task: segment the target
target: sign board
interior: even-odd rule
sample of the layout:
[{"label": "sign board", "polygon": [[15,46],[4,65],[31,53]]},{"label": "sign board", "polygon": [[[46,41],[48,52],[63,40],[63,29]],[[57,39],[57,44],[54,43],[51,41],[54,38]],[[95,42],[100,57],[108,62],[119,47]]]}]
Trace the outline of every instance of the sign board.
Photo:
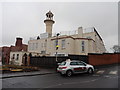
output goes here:
[{"label": "sign board", "polygon": [[58,45],[56,45],[56,47],[61,47]]},{"label": "sign board", "polygon": [[42,33],[41,35],[40,33],[40,38],[48,38],[48,33]]}]

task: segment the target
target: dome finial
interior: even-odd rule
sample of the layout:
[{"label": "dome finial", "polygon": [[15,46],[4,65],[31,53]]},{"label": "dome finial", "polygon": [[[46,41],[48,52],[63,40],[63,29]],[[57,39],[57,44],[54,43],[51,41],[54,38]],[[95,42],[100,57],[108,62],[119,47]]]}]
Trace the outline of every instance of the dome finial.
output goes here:
[{"label": "dome finial", "polygon": [[50,10],[48,11],[50,12],[46,13],[46,18],[52,20],[54,15],[53,14]]}]

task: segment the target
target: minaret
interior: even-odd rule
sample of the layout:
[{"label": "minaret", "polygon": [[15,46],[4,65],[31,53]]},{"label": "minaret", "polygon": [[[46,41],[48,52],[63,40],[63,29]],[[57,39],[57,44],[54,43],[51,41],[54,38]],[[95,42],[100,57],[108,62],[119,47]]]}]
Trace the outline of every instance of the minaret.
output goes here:
[{"label": "minaret", "polygon": [[54,21],[53,20],[53,16],[54,16],[52,12],[50,10],[47,14],[46,12],[46,20],[44,20],[44,22],[46,25],[46,33],[48,33],[48,37],[52,37],[52,25],[56,22]]}]

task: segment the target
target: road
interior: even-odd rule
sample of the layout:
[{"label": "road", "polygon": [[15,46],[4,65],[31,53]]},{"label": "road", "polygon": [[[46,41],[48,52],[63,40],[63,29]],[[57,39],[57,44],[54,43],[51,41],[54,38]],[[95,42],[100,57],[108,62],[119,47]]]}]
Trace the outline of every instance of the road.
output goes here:
[{"label": "road", "polygon": [[8,78],[1,80],[3,81],[2,85],[3,83],[3,88],[118,88],[118,78],[119,80],[118,70],[120,70],[120,69],[117,68],[120,67],[120,66],[110,66],[112,67],[103,68],[96,70],[96,71],[93,75],[85,74],[80,74],[74,75],[71,77],[60,76],[58,73],[53,74],[41,75],[36,76],[20,77]]}]

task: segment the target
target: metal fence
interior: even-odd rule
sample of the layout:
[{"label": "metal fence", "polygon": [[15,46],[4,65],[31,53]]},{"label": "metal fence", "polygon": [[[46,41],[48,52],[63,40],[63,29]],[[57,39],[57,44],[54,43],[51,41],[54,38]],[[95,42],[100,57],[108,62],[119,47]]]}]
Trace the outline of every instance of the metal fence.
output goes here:
[{"label": "metal fence", "polygon": [[83,61],[87,63],[89,63],[88,56],[89,55],[68,55],[71,60],[78,60]]},{"label": "metal fence", "polygon": [[70,58],[72,60],[81,60],[87,63],[89,63],[88,60],[88,56],[82,55],[70,55],[68,56],[63,56],[57,57],[58,62],[56,62],[56,57],[54,56],[47,56],[39,57],[41,56],[36,57],[38,56],[30,57],[30,64],[31,66],[44,67],[48,68],[51,67],[55,67],[58,65],[56,64],[66,60],[68,58]]},{"label": "metal fence", "polygon": [[[48,56],[50,57],[46,56],[48,57],[43,56],[45,57],[31,57],[30,60],[30,65],[32,66],[45,67],[56,67],[57,65],[56,61],[56,57],[52,56]],[[58,63],[63,61],[67,59],[69,57],[57,57]]]}]

